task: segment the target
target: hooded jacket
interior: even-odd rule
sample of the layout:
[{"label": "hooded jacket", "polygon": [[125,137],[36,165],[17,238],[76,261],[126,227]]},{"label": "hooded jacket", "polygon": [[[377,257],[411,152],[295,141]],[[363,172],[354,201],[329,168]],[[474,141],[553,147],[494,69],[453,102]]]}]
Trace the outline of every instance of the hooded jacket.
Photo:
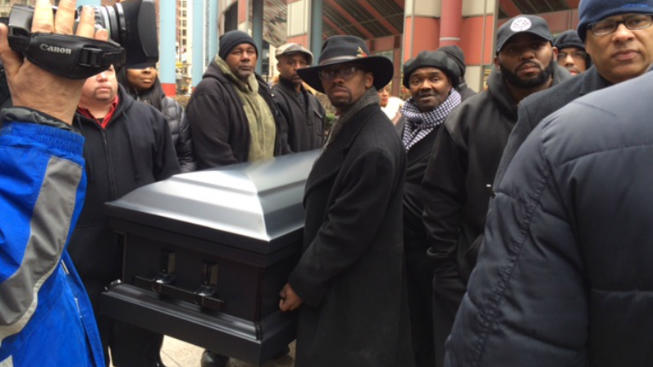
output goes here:
[{"label": "hooded jacket", "polygon": [[102,129],[96,122],[80,114],[76,115],[74,124],[86,139],[84,151],[88,181],[87,196],[79,221],[72,235],[69,250],[82,278],[87,278],[109,281],[119,278],[122,261],[122,249],[117,235],[110,230],[104,208],[104,203],[118,198],[138,187],[167,178],[179,172],[179,168],[168,125],[163,115],[152,106],[138,103],[119,86],[120,101],[115,112],[106,128]]},{"label": "hooded jacket", "polygon": [[[220,69],[216,62],[212,61],[205,72],[202,80],[195,89],[186,108],[186,117],[190,123],[194,154],[198,170],[247,161],[249,152],[249,146],[251,139],[247,117],[242,105],[242,101],[234,88],[233,83]],[[276,131],[274,156],[288,153],[289,149],[287,141],[287,123],[273,102],[268,85],[260,76],[256,75],[259,85],[259,93],[265,100],[273,114],[276,126]]]},{"label": "hooded jacket", "polygon": [[[449,115],[436,139],[432,156],[424,175],[423,187],[425,192],[424,219],[430,246],[429,252],[437,261],[456,262],[460,277],[467,279],[474,265],[480,241],[489,199],[492,192],[491,185],[507,139],[517,119],[517,103],[513,100],[502,75],[495,68],[488,79],[488,90],[470,98],[462,104]],[[568,72],[554,63],[553,86],[571,77]]]},{"label": "hooded jacket", "polygon": [[550,114],[574,100],[584,95],[611,85],[607,80],[600,76],[596,67],[591,67],[587,71],[556,86],[526,98],[520,103],[517,122],[509,137],[498,167],[494,181],[495,185],[499,183],[508,165],[518,149],[538,123]]}]

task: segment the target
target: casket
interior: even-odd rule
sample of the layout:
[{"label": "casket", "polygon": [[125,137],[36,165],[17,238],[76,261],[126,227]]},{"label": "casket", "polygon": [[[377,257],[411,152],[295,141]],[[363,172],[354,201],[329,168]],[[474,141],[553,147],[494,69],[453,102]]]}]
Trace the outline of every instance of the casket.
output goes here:
[{"label": "casket", "polygon": [[124,253],[123,258],[122,279],[113,283],[102,295],[101,312],[110,317],[183,340],[218,353],[259,365],[283,352],[295,336],[296,322],[294,314],[279,312],[279,294],[300,254],[304,216],[302,201],[306,179],[318,152],[314,151],[289,155],[258,163],[239,164],[216,169],[176,175],[166,180],[141,187],[106,205],[111,227],[120,234]]}]

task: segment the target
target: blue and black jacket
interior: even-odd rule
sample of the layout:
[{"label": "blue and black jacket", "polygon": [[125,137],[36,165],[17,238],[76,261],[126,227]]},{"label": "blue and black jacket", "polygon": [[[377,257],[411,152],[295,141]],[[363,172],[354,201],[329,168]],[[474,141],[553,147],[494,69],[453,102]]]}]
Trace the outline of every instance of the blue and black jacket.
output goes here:
[{"label": "blue and black jacket", "polygon": [[90,302],[80,279],[66,251],[67,244],[82,207],[86,185],[82,153],[84,140],[81,135],[52,126],[6,120],[0,132],[0,366],[104,366],[103,352]]}]

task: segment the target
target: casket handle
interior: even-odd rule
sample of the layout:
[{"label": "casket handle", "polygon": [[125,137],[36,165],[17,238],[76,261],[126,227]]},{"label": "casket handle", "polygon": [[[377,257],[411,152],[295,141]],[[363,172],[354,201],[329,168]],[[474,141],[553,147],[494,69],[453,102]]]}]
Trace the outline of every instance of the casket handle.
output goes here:
[{"label": "casket handle", "polygon": [[134,284],[142,288],[149,289],[160,295],[186,301],[192,303],[196,304],[204,308],[219,311],[224,303],[224,301],[213,296],[213,292],[209,293],[202,289],[194,292],[164,282],[157,278],[147,278],[140,276],[135,276],[134,280]]}]

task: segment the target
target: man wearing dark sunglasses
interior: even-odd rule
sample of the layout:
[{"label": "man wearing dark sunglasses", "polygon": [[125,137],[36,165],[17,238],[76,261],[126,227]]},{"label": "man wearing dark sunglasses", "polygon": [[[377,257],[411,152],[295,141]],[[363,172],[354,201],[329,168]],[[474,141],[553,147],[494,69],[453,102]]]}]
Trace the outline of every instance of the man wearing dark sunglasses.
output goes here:
[{"label": "man wearing dark sunglasses", "polygon": [[580,76],[549,90],[526,99],[520,104],[519,119],[512,132],[505,149],[494,182],[495,186],[500,182],[506,169],[519,147],[536,125],[545,117],[575,99],[589,93],[643,74],[653,62],[653,0],[617,0],[613,1],[591,0],[581,0],[579,8],[580,20],[577,31],[594,65]]}]

